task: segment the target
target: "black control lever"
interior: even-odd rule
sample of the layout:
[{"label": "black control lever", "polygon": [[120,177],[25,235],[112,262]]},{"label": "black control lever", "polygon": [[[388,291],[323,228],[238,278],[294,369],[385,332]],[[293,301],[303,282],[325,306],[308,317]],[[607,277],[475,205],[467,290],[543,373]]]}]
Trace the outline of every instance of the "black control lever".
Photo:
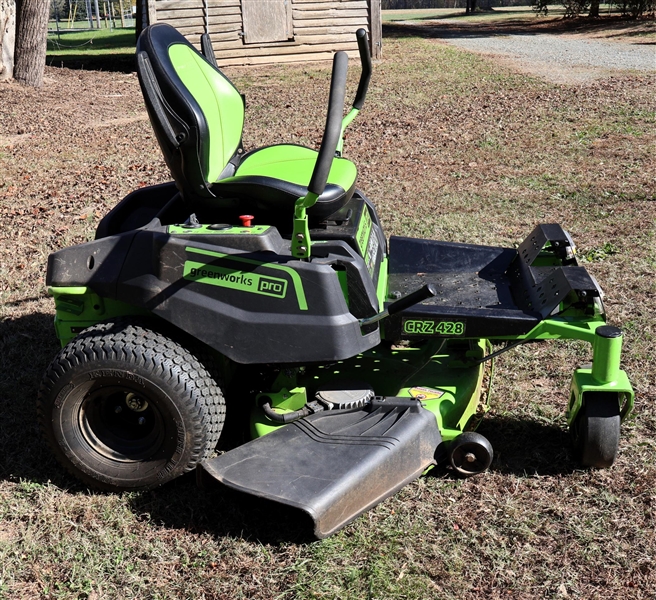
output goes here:
[{"label": "black control lever", "polygon": [[387,306],[385,310],[371,317],[359,319],[360,326],[375,323],[389,316],[402,311],[431,297],[437,296],[437,291],[432,283],[425,285],[421,288],[398,300]]},{"label": "black control lever", "polygon": [[356,35],[362,70],[355,99],[353,103],[353,108],[360,110],[362,107],[367,93],[372,71],[372,64],[367,33],[365,29],[362,28],[357,30]]}]

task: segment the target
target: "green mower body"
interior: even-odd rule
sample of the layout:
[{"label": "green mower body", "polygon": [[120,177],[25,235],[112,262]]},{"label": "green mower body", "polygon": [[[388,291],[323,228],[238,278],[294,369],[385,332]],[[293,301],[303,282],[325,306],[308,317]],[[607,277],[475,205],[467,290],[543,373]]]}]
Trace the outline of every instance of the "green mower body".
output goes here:
[{"label": "green mower body", "polygon": [[[600,287],[583,267],[577,266],[574,243],[558,224],[539,224],[516,249],[394,237],[387,241],[373,203],[355,187],[357,168],[341,155],[343,131],[362,107],[371,70],[365,31],[357,32],[364,73],[351,112],[342,120],[347,55],[336,54],[324,140],[319,151],[285,144],[244,153],[240,142],[245,109],[241,96],[216,66],[207,36],[200,54],[172,27],[156,24],[143,32],[138,47],[139,75],[150,118],[174,181],[133,191],[101,221],[94,241],[55,252],[49,259],[47,281],[56,305],[55,327],[63,348],[46,373],[39,400],[42,427],[60,461],[85,483],[109,490],[149,489],[194,468],[229,487],[301,509],[312,517],[317,537],[329,535],[442,460],[463,477],[485,471],[492,461],[492,447],[474,430],[487,409],[494,357],[518,344],[545,339],[580,339],[593,345],[593,365],[574,372],[567,417],[582,464],[594,467],[611,466],[617,452],[620,422],[632,410],[633,390],[620,365],[622,331],[606,324]],[[252,439],[212,458],[227,413],[229,426]]]}]

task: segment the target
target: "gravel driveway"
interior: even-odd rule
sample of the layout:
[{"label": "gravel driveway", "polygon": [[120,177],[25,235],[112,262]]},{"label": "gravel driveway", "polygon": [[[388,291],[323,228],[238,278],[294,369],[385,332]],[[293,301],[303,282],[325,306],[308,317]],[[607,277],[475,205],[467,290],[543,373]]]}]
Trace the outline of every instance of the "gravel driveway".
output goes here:
[{"label": "gravel driveway", "polygon": [[505,36],[485,37],[447,38],[443,41],[466,49],[481,53],[497,54],[516,62],[522,67],[534,73],[558,82],[569,79],[576,80],[594,79],[617,70],[655,71],[656,67],[656,47],[649,45],[642,45],[567,37],[562,35],[542,34],[534,34],[528,35],[514,34]]},{"label": "gravel driveway", "polygon": [[656,46],[652,44],[609,41],[588,38],[581,36],[533,32],[528,34],[516,33],[487,33],[472,27],[468,30],[453,31],[444,21],[435,20],[425,24],[434,28],[434,37],[444,42],[473,52],[495,56],[523,71],[540,76],[557,83],[577,83],[609,76],[620,71],[633,71],[649,72],[653,75],[656,71]]}]

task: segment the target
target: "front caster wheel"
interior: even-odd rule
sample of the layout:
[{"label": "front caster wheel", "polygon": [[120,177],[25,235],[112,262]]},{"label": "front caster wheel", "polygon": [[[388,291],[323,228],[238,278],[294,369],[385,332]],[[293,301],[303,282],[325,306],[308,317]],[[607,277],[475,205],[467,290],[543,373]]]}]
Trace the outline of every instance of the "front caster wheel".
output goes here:
[{"label": "front caster wheel", "polygon": [[493,450],[489,441],[481,434],[474,432],[465,432],[455,438],[451,443],[449,450],[449,461],[454,470],[463,477],[469,477],[483,472],[488,469],[492,462],[493,456]]},{"label": "front caster wheel", "polygon": [[138,490],[156,487],[192,469],[209,455],[217,443],[224,421],[225,405],[220,386],[197,356],[167,336],[126,320],[98,324],[84,331],[61,351],[48,368],[39,391],[38,412],[42,430],[59,461],[74,475],[89,486],[110,491]]},{"label": "front caster wheel", "polygon": [[617,457],[620,435],[620,406],[617,394],[610,393],[587,393],[584,403],[570,427],[575,456],[582,466],[598,468],[606,468],[611,466]]}]

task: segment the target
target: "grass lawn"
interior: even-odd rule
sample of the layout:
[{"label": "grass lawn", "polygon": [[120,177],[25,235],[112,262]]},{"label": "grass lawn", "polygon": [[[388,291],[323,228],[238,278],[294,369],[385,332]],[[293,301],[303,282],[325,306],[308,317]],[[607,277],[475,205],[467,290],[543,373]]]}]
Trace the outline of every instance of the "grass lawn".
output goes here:
[{"label": "grass lawn", "polygon": [[[496,62],[399,29],[384,38],[384,60],[375,65],[368,101],[346,137],[345,154],[359,166],[359,185],[377,205],[386,233],[511,247],[540,223],[559,222],[573,234],[583,261],[605,290],[609,322],[622,325],[626,333],[623,364],[637,392],[635,413],[623,426],[619,457],[611,470],[580,470],[570,455],[564,414],[572,369],[590,359],[589,347],[575,342],[529,344],[498,358],[490,411],[480,428],[495,447],[495,460],[488,474],[461,481],[442,468],[410,485],[326,541],[306,542],[289,516],[219,491],[198,491],[191,474],[152,492],[117,495],[89,491],[65,473],[40,441],[35,406],[40,378],[58,348],[52,325],[54,308],[43,281],[49,252],[93,238],[98,220],[130,190],[169,179],[144,109],[135,74],[47,68],[45,88],[36,90],[0,84],[0,435],[0,598],[99,599],[435,599],[444,600],[553,599],[648,600],[656,586],[656,362],[654,358],[656,287],[656,153],[655,80],[648,75],[620,75],[583,85],[558,85],[515,72]],[[330,67],[320,63],[226,70],[247,98],[246,148],[284,141],[315,146],[323,129]],[[347,97],[356,94],[358,68],[350,69]]]},{"label": "grass lawn", "polygon": [[117,70],[133,70],[136,41],[134,28],[118,28],[112,29],[74,30],[60,29],[59,35],[56,31],[50,30],[48,37],[47,54],[46,60],[49,65],[77,68]]}]

